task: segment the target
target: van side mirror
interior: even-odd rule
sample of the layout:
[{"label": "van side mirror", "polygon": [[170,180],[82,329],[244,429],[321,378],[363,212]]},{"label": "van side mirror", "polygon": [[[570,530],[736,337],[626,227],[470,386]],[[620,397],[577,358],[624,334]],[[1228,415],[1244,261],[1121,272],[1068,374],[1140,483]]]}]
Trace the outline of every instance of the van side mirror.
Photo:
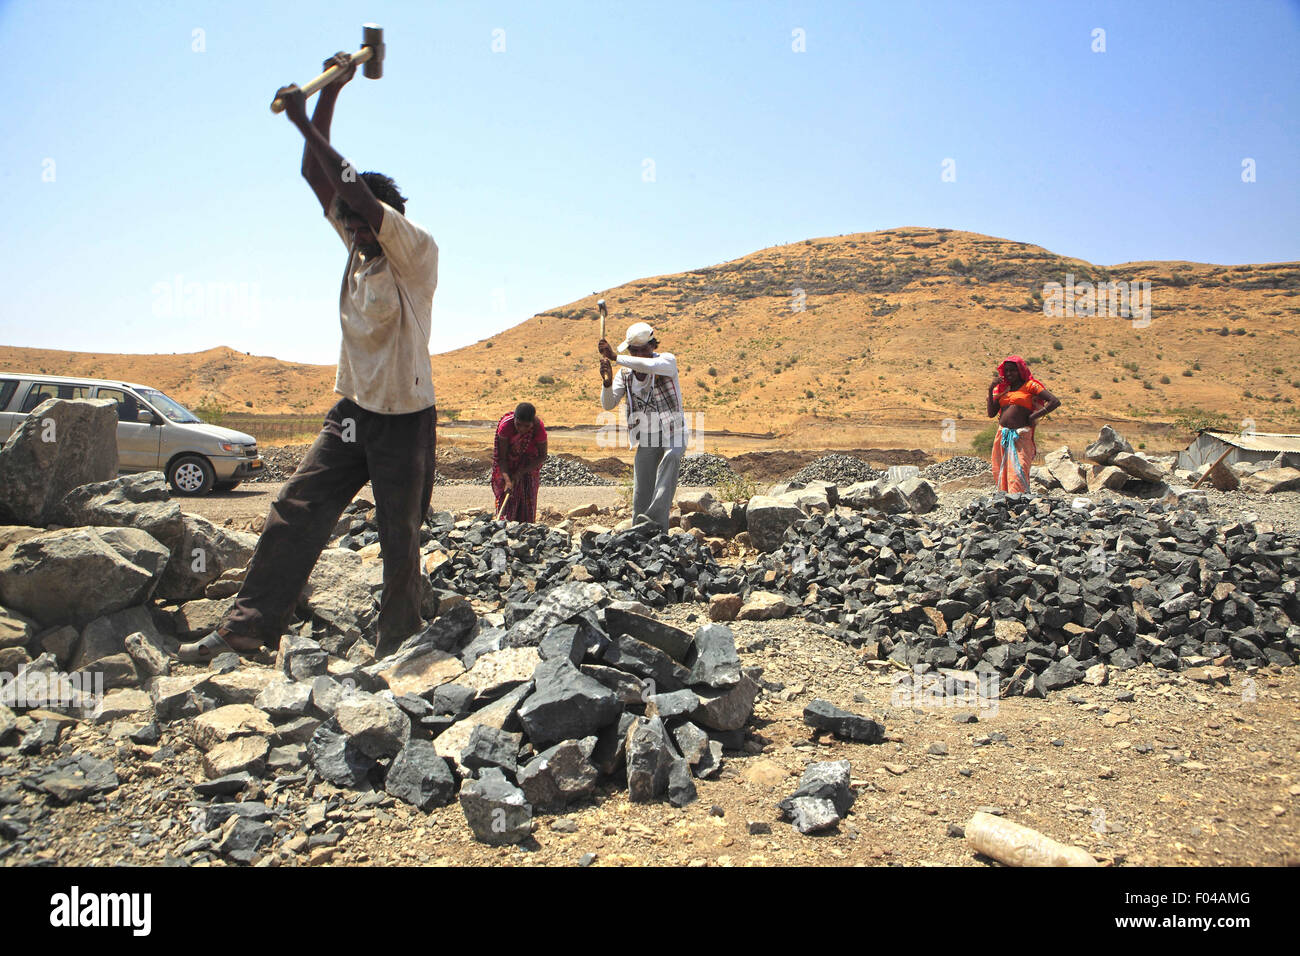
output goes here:
[{"label": "van side mirror", "polygon": [[137,422],[150,425],[162,424],[155,413],[148,409],[137,409]]}]

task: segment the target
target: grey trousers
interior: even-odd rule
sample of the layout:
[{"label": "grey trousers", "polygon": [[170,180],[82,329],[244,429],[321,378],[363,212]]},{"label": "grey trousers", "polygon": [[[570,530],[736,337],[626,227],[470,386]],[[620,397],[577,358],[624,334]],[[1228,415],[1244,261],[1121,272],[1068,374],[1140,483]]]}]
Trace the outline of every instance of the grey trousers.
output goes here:
[{"label": "grey trousers", "polygon": [[685,446],[665,447],[642,445],[636,449],[634,460],[634,478],[633,521],[640,520],[644,515],[665,531],[669,529],[669,514],[672,506],[676,488],[680,463],[685,450]]}]

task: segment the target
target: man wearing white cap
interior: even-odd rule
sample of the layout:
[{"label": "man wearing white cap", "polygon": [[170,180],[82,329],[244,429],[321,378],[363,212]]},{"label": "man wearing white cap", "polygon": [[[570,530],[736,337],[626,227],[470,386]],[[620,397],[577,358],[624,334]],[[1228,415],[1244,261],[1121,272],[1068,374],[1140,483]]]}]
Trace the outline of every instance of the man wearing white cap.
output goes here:
[{"label": "man wearing white cap", "polygon": [[[626,339],[618,346],[618,356],[603,337],[598,344],[603,385],[601,403],[606,411],[612,410],[626,397],[629,439],[637,445],[634,461],[634,522],[650,521],[667,531],[682,456],[685,450],[687,438],[676,359],[672,353],[654,351],[658,344],[653,327],[643,322],[635,322],[628,328]],[[614,376],[611,362],[621,366]]]}]

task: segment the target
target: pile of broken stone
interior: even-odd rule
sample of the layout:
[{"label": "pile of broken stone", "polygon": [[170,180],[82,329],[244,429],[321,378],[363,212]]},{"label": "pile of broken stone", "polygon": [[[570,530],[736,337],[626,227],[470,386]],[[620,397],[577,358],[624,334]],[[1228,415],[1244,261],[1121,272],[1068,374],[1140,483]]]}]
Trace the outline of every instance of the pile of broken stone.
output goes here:
[{"label": "pile of broken stone", "polygon": [[681,528],[700,534],[701,539],[734,539],[761,552],[770,552],[779,547],[787,530],[809,516],[866,511],[882,514],[926,514],[938,506],[937,494],[929,481],[914,475],[900,480],[885,478],[855,482],[844,487],[822,480],[782,482],[771,487],[767,494],[754,496],[745,502],[720,502],[708,491],[679,495],[677,503],[682,513]]},{"label": "pile of broken stone", "polygon": [[[426,616],[432,616],[439,608],[471,597],[489,603],[501,601],[509,608],[534,599],[534,595],[565,580],[590,581],[606,584],[616,598],[639,601],[653,608],[684,601],[700,601],[716,591],[736,588],[740,579],[733,569],[719,566],[702,537],[683,533],[659,534],[657,528],[643,524],[616,530],[593,524],[582,531],[576,548],[572,533],[540,524],[496,521],[482,512],[458,519],[449,511],[431,512],[422,530],[423,567],[427,577]],[[335,547],[356,551],[365,563],[380,560],[372,503],[360,499],[351,504],[336,527]]]},{"label": "pile of broken stone", "polygon": [[[433,513],[423,529],[428,627],[387,659],[375,661],[372,641],[383,574],[370,511],[362,501],[350,508],[308,582],[272,667],[225,656],[203,671],[173,669],[176,644],[209,631],[232,602],[257,539],[181,512],[158,473],[118,477],[112,403],[52,401],[25,422],[0,454],[0,548],[0,672],[19,674],[3,691],[23,708],[0,705],[0,756],[0,773],[55,803],[99,799],[119,785],[113,763],[60,744],[73,718],[89,722],[161,765],[179,737],[203,752],[202,817],[187,852],[249,863],[279,838],[266,803],[235,799],[276,774],[274,787],[326,785],[386,794],[426,809],[458,799],[477,838],[495,844],[527,840],[534,812],[548,812],[625,785],[633,800],[690,801],[698,778],[717,774],[725,750],[740,751],[762,674],[741,666],[726,620],[800,613],[898,663],[930,670],[999,674],[1008,693],[1038,694],[1141,662],[1213,677],[1226,663],[1289,665],[1300,652],[1297,541],[1251,524],[1222,527],[1165,504],[999,496],[977,500],[953,524],[931,528],[913,516],[933,508],[933,491],[923,479],[779,487],[746,505],[720,504],[705,494],[683,502],[682,530],[586,528],[578,544],[557,529]],[[832,825],[851,803],[847,765],[814,765],[781,810],[805,833]],[[880,725],[817,701],[804,714],[810,726],[861,742],[880,742]],[[717,531],[746,534],[766,555],[744,569],[719,565],[704,542]],[[654,621],[651,607],[709,598],[714,621],[691,633]],[[98,675],[107,694],[79,706],[67,675]],[[0,839],[12,839],[22,820],[0,811]],[[39,430],[50,420],[60,440],[42,444]]]},{"label": "pile of broken stone", "polygon": [[293,770],[304,765],[320,778],[349,789],[377,788],[424,810],[458,800],[477,839],[493,844],[518,843],[530,837],[533,811],[555,812],[596,796],[600,786],[626,786],[632,801],[668,800],[679,807],[695,799],[694,777],[712,777],[721,767],[724,746],[738,750],[759,688],[757,671],[743,672],[729,628],[707,623],[692,634],[654,620],[643,606],[613,601],[599,584],[570,582],[549,590],[533,612],[508,627],[486,627],[467,605],[458,605],[388,657],[361,667],[333,657],[316,641],[291,635],[282,640],[274,670],[261,672],[261,687],[248,703],[227,704],[204,711],[198,696],[218,678],[204,675],[168,679],[156,703],[168,718],[194,716],[194,740],[205,752],[205,768],[211,777]]},{"label": "pile of broken stone", "polygon": [[1219,491],[1242,490],[1263,493],[1300,489],[1300,470],[1283,466],[1281,454],[1275,462],[1206,465],[1193,472],[1177,469],[1173,457],[1153,458],[1139,452],[1110,426],[1103,426],[1097,439],[1085,449],[1085,462],[1076,461],[1065,446],[1044,456],[1044,465],[1031,467],[1031,481],[1037,487],[1048,491],[1059,489],[1070,494],[1095,493],[1103,489],[1157,499],[1208,512],[1208,503],[1204,495],[1191,487],[1209,471],[1206,482]]},{"label": "pile of broken stone", "polygon": [[[4,516],[18,523],[0,528],[0,669],[18,676],[5,682],[0,713],[0,754],[28,757],[57,753],[67,726],[81,720],[103,727],[109,736],[160,756],[159,741],[182,735],[203,752],[204,795],[227,801],[266,772],[326,781],[338,786],[383,789],[422,808],[459,798],[475,835],[491,843],[525,839],[532,812],[591,797],[613,779],[626,786],[633,800],[668,799],[680,805],[694,798],[693,776],[712,776],[721,766],[723,746],[739,750],[757,693],[757,672],[744,674],[728,628],[707,623],[693,634],[657,623],[646,606],[618,600],[595,581],[534,582],[501,600],[503,611],[478,615],[462,595],[427,592],[436,619],[389,658],[374,660],[372,643],[383,564],[346,549],[326,549],[299,602],[300,620],[282,640],[273,668],[224,655],[202,672],[173,672],[177,643],[212,626],[231,601],[257,539],[180,512],[158,472],[118,477],[112,403],[52,402],[38,410],[0,454],[0,470],[18,482],[5,485]],[[642,580],[674,591],[648,589],[660,602],[681,597],[683,566],[694,582],[709,571],[693,536],[655,535],[642,528],[621,536],[598,535],[567,565],[630,578],[627,554],[638,557]],[[118,786],[113,763],[84,754],[66,754],[23,775],[19,782],[56,803],[95,798]],[[215,849],[233,860],[250,860],[274,834],[253,807],[208,816],[215,831],[191,850]],[[429,539],[491,554],[502,524],[436,522],[427,529]],[[50,449],[34,446],[40,421],[54,421],[59,440]],[[671,567],[654,563],[661,548],[670,549]]]},{"label": "pile of broken stone", "polygon": [[[928,526],[911,516],[828,515],[807,517],[787,531],[781,547],[748,566],[739,598],[775,607],[773,617],[796,613],[811,622],[832,624],[838,637],[910,668],[997,676],[1002,693],[1034,696],[1086,680],[1104,683],[1109,668],[1128,669],[1146,661],[1159,668],[1220,677],[1225,664],[1293,666],[1300,657],[1300,538],[1245,522],[1220,526],[1194,513],[1159,502],[1046,498],[1021,494],[976,498],[950,525]],[[734,598],[714,597],[718,609]]]}]

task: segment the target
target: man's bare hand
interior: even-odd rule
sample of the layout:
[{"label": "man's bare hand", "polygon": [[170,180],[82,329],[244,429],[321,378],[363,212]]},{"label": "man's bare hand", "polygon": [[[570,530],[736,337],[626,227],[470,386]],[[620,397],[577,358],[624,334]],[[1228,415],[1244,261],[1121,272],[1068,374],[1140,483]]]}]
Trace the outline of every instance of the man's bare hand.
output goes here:
[{"label": "man's bare hand", "polygon": [[598,350],[601,356],[606,360],[611,362],[616,359],[616,354],[606,339],[603,338],[598,341]]},{"label": "man's bare hand", "polygon": [[600,362],[600,372],[604,386],[607,387],[612,387],[612,367],[611,362],[607,359],[602,358]]},{"label": "man's bare hand", "polygon": [[357,67],[352,62],[351,54],[340,51],[323,63],[323,71],[337,66],[344,70],[328,85],[321,91],[336,93],[354,77]]},{"label": "man's bare hand", "polygon": [[297,84],[291,84],[280,88],[275,97],[282,100],[285,106],[285,115],[296,125],[302,125],[308,123],[306,111],[306,98]]}]

